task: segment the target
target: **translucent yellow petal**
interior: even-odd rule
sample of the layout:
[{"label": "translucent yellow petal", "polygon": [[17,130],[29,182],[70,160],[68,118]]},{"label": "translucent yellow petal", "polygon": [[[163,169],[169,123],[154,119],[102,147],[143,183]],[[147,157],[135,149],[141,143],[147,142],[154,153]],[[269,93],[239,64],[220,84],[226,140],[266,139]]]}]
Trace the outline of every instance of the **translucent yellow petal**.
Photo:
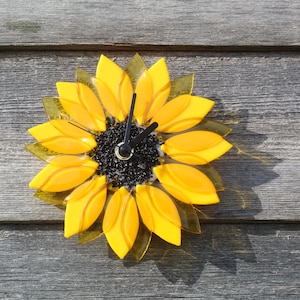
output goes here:
[{"label": "translucent yellow petal", "polygon": [[106,237],[109,244],[113,250],[120,258],[124,258],[125,256],[132,247],[135,241],[137,234],[139,226],[139,218],[137,209],[135,201],[132,195],[122,186],[120,189],[116,191],[108,203],[104,217],[103,224],[103,231]]},{"label": "translucent yellow petal", "polygon": [[39,141],[41,145],[51,150],[59,153],[70,154],[78,154],[88,152],[96,146],[96,142],[93,136],[76,138],[64,135],[58,130],[49,122],[30,128],[28,131],[31,135]]},{"label": "translucent yellow petal", "polygon": [[137,96],[136,97],[136,102],[134,112],[135,117],[140,125],[141,125],[146,121],[145,118],[146,110],[150,105],[152,101],[153,89],[152,81],[148,70],[145,70],[138,80],[137,83],[135,91]]},{"label": "translucent yellow petal", "polygon": [[49,119],[50,120],[70,120],[70,116],[69,116],[64,108],[61,103],[59,99],[60,98],[52,97],[45,97],[42,99],[43,103],[45,112]]},{"label": "translucent yellow petal", "polygon": [[196,96],[192,96],[187,94],[176,97],[176,98],[168,102],[156,113],[152,119],[152,122],[156,122],[160,125],[156,130],[162,132],[169,133],[181,131],[192,127],[199,123],[211,109],[214,105],[214,101]]},{"label": "translucent yellow petal", "polygon": [[193,89],[194,78],[194,74],[190,74],[181,77],[175,78],[175,79],[171,81],[171,88],[168,100],[171,100],[176,97],[185,94],[191,94]]},{"label": "translucent yellow petal", "polygon": [[182,229],[183,229],[190,232],[199,234],[201,231],[199,219],[195,208],[192,204],[188,204],[181,201],[176,201],[175,199],[176,206],[181,219]]},{"label": "translucent yellow petal", "polygon": [[195,130],[204,130],[214,132],[224,137],[228,135],[232,130],[230,127],[220,122],[219,122],[205,118],[199,124],[192,129]]},{"label": "translucent yellow petal", "polygon": [[96,221],[102,210],[105,204],[107,191],[106,186],[106,176],[97,176],[89,181],[84,183],[78,187],[66,198],[67,202],[65,217],[64,230],[64,234],[66,238],[83,231],[87,229]]},{"label": "translucent yellow petal", "polygon": [[192,131],[176,135],[168,139],[161,147],[162,151],[169,155],[172,158],[178,161],[191,164],[205,164],[212,161],[216,159],[225,153],[231,148],[231,144],[225,140],[219,135],[213,132],[205,131]]},{"label": "translucent yellow petal", "polygon": [[220,202],[215,188],[213,184],[210,180],[205,174],[198,170],[190,166],[179,164],[165,164],[160,166],[153,168],[155,174],[162,185],[169,193],[177,199],[183,202],[191,204],[195,204],[206,205]]},{"label": "translucent yellow petal", "polygon": [[152,237],[152,232],[148,230],[148,229],[142,222],[139,224],[139,228],[136,239],[133,246],[130,251],[130,254],[137,260],[135,261],[140,261],[146,253],[150,245]]},{"label": "translucent yellow petal", "polygon": [[[96,73],[96,78],[97,86],[100,97],[103,104],[110,113],[121,121],[125,119],[128,113],[133,92],[132,86],[131,82],[127,73],[123,70],[116,64],[104,55],[101,55],[97,68]],[[118,105],[118,110],[114,107],[114,111],[112,111],[112,105],[109,106],[110,99],[106,99],[107,96],[114,98],[114,102]]]},{"label": "translucent yellow petal", "polygon": [[56,192],[65,191],[73,188],[77,186],[86,180],[95,173],[98,166],[97,163],[88,158],[84,159],[73,156],[59,156],[51,161],[45,168],[36,175],[29,185],[32,188],[43,190],[41,191]]},{"label": "translucent yellow petal", "polygon": [[82,104],[86,109],[93,117],[94,121],[97,125],[97,126],[101,131],[105,131],[106,129],[106,117],[103,110],[101,105],[97,97],[90,87],[89,89],[87,85],[80,83],[78,83],[78,87],[80,100]]},{"label": "translucent yellow petal", "polygon": [[137,52],[128,63],[125,68],[125,70],[129,77],[134,89],[136,88],[137,84],[138,81],[140,77],[146,69],[146,67],[141,57]]},{"label": "translucent yellow petal", "polygon": [[32,143],[25,146],[25,149],[34,155],[38,158],[48,163],[60,154],[60,153],[55,152],[45,147],[38,142],[34,143]]},{"label": "translucent yellow petal", "polygon": [[181,245],[181,223],[179,214],[175,205],[168,195],[161,190],[152,186],[142,185],[138,185],[136,188],[136,199],[140,214],[143,222],[149,230],[153,232],[166,241],[172,244],[177,245]]},{"label": "translucent yellow petal", "polygon": [[98,131],[104,130],[102,125],[101,123],[99,128],[98,125],[95,121],[91,114],[80,104],[75,103],[75,102],[64,99],[60,99],[60,101],[69,116],[73,119],[79,124],[91,130]]},{"label": "translucent yellow petal", "polygon": [[76,83],[70,82],[57,82],[56,85],[60,99],[64,99],[69,100],[78,104],[80,104],[80,101],[78,93],[78,87]]},{"label": "translucent yellow petal", "polygon": [[57,207],[65,210],[66,204],[65,198],[69,193],[69,191],[63,192],[44,192],[40,190],[37,190],[34,195],[37,198],[49,204],[55,205]]}]

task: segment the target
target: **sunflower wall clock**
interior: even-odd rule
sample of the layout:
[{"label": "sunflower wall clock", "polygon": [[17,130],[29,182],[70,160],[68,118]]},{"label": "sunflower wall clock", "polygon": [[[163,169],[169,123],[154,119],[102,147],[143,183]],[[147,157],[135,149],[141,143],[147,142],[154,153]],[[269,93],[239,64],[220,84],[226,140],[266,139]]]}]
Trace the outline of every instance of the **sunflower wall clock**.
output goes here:
[{"label": "sunflower wall clock", "polygon": [[204,118],[214,105],[212,100],[192,95],[194,76],[191,74],[171,80],[164,58],[160,59],[148,69],[140,56],[136,54],[123,69],[104,55],[100,57],[95,76],[80,69],[76,69],[76,82],[57,82],[58,97],[47,97],[42,99],[49,122],[30,128],[29,133],[38,141],[26,146],[27,150],[48,164],[32,180],[28,186],[37,190],[35,195],[42,200],[65,208],[64,234],[66,238],[78,234],[79,243],[84,243],[105,235],[108,243],[118,257],[123,258],[131,252],[139,261],[146,252],[153,233],[167,242],[179,246],[181,242],[181,229],[200,234],[200,225],[196,209],[198,205],[207,205],[219,203],[219,198],[217,192],[223,189],[220,176],[209,163],[223,155],[231,148],[231,144],[223,138],[232,130],[223,124]]}]

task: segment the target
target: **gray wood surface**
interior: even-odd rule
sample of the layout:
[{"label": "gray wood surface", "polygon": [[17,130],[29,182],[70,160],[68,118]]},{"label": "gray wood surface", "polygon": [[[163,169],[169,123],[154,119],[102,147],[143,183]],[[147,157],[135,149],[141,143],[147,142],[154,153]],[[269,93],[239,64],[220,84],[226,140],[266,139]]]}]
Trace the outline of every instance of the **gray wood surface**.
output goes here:
[{"label": "gray wood surface", "polygon": [[300,24],[299,25],[300,7],[299,1],[295,0],[274,1],[270,0],[252,0],[248,1],[232,0],[221,1],[199,0],[179,1],[167,0],[161,1],[133,0],[121,2],[104,0],[100,1],[67,1],[53,0],[49,1],[33,0],[24,1],[18,0],[14,1],[2,0],[0,7],[0,46],[61,45],[74,46],[79,45],[134,46],[140,45],[197,46],[244,46],[248,45],[265,46],[279,45],[284,46],[299,46]]},{"label": "gray wood surface", "polygon": [[[87,0],[13,1],[1,0],[0,5],[0,279],[0,299],[166,299],[170,298],[205,299],[299,299],[300,283],[300,204],[299,200],[300,164],[300,78],[299,74],[300,16],[300,1],[221,0],[159,1],[134,0],[127,1]],[[56,95],[55,82],[60,81],[74,81],[76,66],[94,74],[99,54],[104,53],[124,67],[137,50],[149,66],[160,57],[165,57],[172,78],[195,72],[194,93],[215,100],[216,104],[209,116],[233,126],[233,130],[228,139],[244,152],[233,149],[222,159],[213,163],[223,178],[226,190],[220,194],[221,201],[219,205],[205,208],[199,216],[202,224],[202,235],[183,234],[182,247],[171,246],[155,236],[143,261],[137,264],[130,259],[119,260],[108,247],[104,237],[86,245],[78,246],[76,237],[66,240],[63,236],[63,211],[35,199],[27,183],[45,165],[24,150],[24,146],[34,140],[25,130],[46,120],[41,101],[41,97]]]},{"label": "gray wood surface", "polygon": [[[216,104],[210,116],[216,119],[230,123],[238,121],[228,139],[250,155],[238,155],[236,150],[230,151],[224,158],[214,163],[222,176],[227,190],[220,193],[221,205],[203,209],[212,217],[220,219],[299,220],[300,207],[299,203],[300,159],[300,143],[298,130],[300,122],[300,99],[299,56],[292,54],[270,54],[266,55],[240,54],[229,54],[179,53],[175,54],[159,53],[154,54],[142,53],[148,65],[165,55],[172,78],[195,72],[195,84],[194,93],[216,100]],[[62,212],[54,207],[46,205],[32,196],[34,192],[27,187],[28,183],[45,164],[23,150],[25,145],[35,140],[25,131],[29,128],[46,121],[41,100],[44,96],[57,95],[55,81],[73,81],[76,65],[94,74],[99,54],[94,52],[76,52],[72,53],[51,52],[45,53],[33,52],[16,55],[8,53],[0,54],[0,72],[2,79],[0,122],[2,131],[1,137],[0,202],[1,206],[0,217],[1,221],[60,220],[64,217]],[[115,60],[123,67],[133,54],[113,52],[106,54]]]},{"label": "gray wood surface", "polygon": [[151,246],[143,261],[137,264],[129,260],[119,261],[107,248],[105,238],[82,246],[77,246],[75,239],[67,241],[63,238],[60,226],[2,226],[0,233],[0,258],[1,262],[0,285],[0,299],[112,299],[175,299],[179,298],[200,299],[299,299],[300,254],[299,250],[300,238],[298,225],[203,225],[203,234],[197,237],[186,235],[181,248],[171,248],[158,239],[153,239]]}]

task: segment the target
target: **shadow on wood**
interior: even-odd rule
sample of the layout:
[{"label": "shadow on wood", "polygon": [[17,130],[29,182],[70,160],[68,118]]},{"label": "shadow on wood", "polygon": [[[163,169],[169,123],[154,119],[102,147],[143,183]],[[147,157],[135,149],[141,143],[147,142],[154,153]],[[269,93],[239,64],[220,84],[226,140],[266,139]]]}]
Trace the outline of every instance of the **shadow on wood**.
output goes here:
[{"label": "shadow on wood", "polygon": [[[228,136],[228,140],[233,144],[233,149],[227,154],[220,159],[213,162],[212,165],[216,167],[222,178],[225,190],[219,193],[221,201],[218,205],[210,206],[204,206],[200,207],[200,219],[231,219],[235,220],[242,219],[254,220],[255,215],[262,211],[261,201],[253,189],[260,185],[267,183],[271,181],[279,176],[273,169],[281,160],[265,152],[256,150],[257,146],[261,144],[267,139],[266,135],[247,130],[248,118],[248,110],[242,110],[235,113],[237,119],[229,122],[239,122],[233,128],[232,133]],[[227,116],[226,111],[220,115]],[[227,122],[223,118],[222,122]]]},{"label": "shadow on wood", "polygon": [[[254,150],[257,146],[268,138],[264,135],[247,130],[248,111],[244,110],[239,112],[239,122],[231,135],[231,141],[236,147],[227,155],[213,164],[220,173],[226,189],[220,193],[221,202],[217,205],[211,206],[198,206],[200,220],[211,220],[208,222],[219,222],[230,219],[235,222],[241,219],[254,220],[256,214],[262,211],[260,199],[252,188],[268,182],[276,178],[278,174],[273,171],[274,166],[281,161],[265,152]],[[183,232],[181,247],[177,248],[162,241],[155,236],[147,253],[144,260],[154,260],[162,274],[171,282],[181,279],[188,285],[194,284],[199,278],[205,266],[208,262],[223,270],[235,275],[237,271],[237,260],[242,260],[246,262],[255,263],[256,259],[248,234],[248,227],[236,225],[225,224],[221,226],[215,226],[205,222],[202,226],[202,234],[198,236]],[[125,265],[130,266],[136,264],[129,257],[125,261]],[[243,140],[239,140],[240,132]],[[110,258],[115,257],[112,252]],[[240,150],[245,148],[247,152]]]}]

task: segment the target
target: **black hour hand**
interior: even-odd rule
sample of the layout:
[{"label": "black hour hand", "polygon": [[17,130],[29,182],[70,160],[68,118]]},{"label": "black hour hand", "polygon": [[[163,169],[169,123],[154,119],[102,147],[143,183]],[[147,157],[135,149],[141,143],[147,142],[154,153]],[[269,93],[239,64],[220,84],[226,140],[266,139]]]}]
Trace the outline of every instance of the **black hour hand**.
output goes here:
[{"label": "black hour hand", "polygon": [[145,130],[138,135],[131,141],[130,141],[129,145],[133,148],[137,145],[143,140],[152,132],[158,127],[158,123],[156,122],[155,122],[151,124]]}]

